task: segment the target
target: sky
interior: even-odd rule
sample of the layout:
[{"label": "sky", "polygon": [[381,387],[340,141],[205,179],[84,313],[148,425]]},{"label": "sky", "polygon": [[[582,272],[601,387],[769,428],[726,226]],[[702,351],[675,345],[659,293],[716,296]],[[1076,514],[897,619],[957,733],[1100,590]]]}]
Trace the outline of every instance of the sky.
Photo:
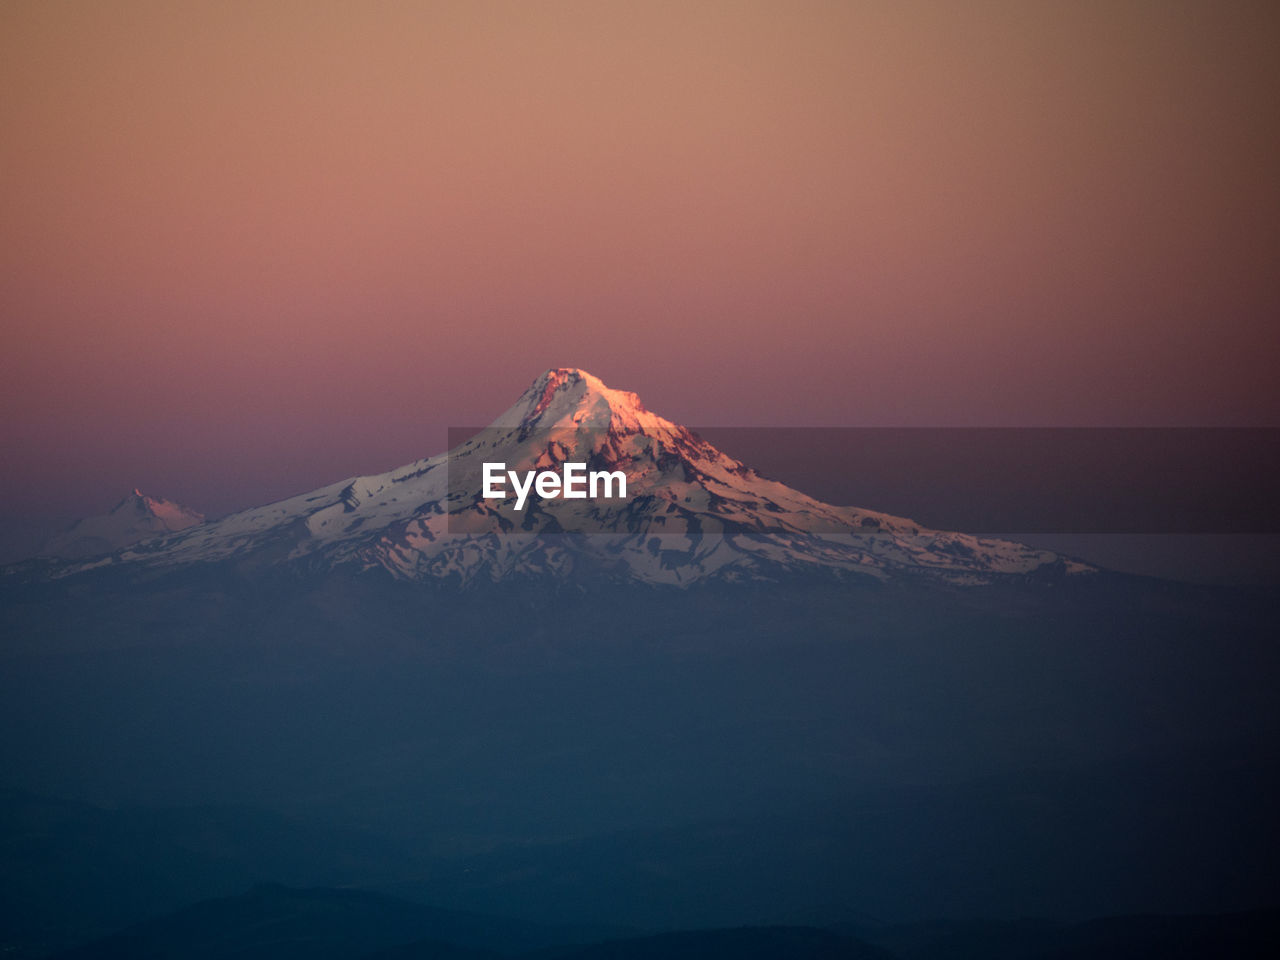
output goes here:
[{"label": "sky", "polygon": [[101,513],[136,485],[215,515],[441,451],[447,426],[488,423],[548,367],[577,365],[641,396],[654,411],[691,425],[1280,426],[1280,269],[1280,8],[1271,3],[1160,0],[608,3],[7,1],[0,9],[0,496],[8,516]]}]

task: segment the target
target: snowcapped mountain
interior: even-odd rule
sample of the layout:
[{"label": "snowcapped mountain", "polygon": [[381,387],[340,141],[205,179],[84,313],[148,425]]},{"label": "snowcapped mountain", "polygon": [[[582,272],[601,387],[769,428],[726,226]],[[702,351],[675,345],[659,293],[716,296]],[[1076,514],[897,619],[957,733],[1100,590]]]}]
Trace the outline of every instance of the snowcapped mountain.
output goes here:
[{"label": "snowcapped mountain", "polygon": [[[704,580],[767,580],[798,571],[884,579],[899,575],[925,575],[961,585],[1035,572],[1077,573],[1090,568],[1017,543],[926,529],[909,520],[863,509],[826,504],[759,474],[684,428],[648,411],[635,394],[612,389],[581,369],[563,368],[545,372],[492,426],[446,453],[380,474],[359,477],[188,529],[162,540],[140,543],[64,572],[106,565],[164,566],[227,561],[253,563],[297,562],[327,568],[382,569],[398,579],[480,581],[526,576],[597,577],[681,586]],[[539,500],[514,513],[510,503],[480,497],[482,464],[496,461],[520,470],[556,468],[567,461],[626,473],[628,491],[624,500]]]},{"label": "snowcapped mountain", "polygon": [[203,523],[205,519],[202,514],[169,500],[146,495],[135,489],[107,514],[83,519],[48,540],[41,551],[41,555],[65,559],[86,558],[122,550],[135,544],[187,529]]}]

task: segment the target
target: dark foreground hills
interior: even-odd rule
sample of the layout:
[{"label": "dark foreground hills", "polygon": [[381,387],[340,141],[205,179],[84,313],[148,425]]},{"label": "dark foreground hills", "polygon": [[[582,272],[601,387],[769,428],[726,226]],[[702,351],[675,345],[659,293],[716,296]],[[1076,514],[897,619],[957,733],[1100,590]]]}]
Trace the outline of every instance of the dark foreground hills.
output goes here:
[{"label": "dark foreground hills", "polygon": [[759,926],[612,936],[590,943],[591,931],[547,926],[443,910],[361,891],[262,885],[240,895],[201,902],[121,932],[53,955],[54,960],[429,960],[498,960],[515,957],[543,960],[894,960],[1031,960],[1035,958],[1270,958],[1280,946],[1280,911],[1255,911],[1220,915],[1115,917],[1073,924],[1031,920],[1012,922],[970,921],[867,927]]},{"label": "dark foreground hills", "polygon": [[[258,884],[355,889],[443,909],[598,933],[808,926],[873,942],[872,932],[940,917],[1009,921],[1030,915],[1064,926],[1113,915],[1205,916],[1243,913],[1280,903],[1275,809],[1280,807],[1273,596],[1113,576],[973,588],[797,579],[770,587],[498,584],[461,591],[363,576],[209,566],[134,582],[110,571],[4,587],[0,693],[0,923],[8,956],[39,957],[116,934],[209,898],[234,898]],[[510,949],[412,930],[400,940],[361,941],[366,954],[426,938],[468,949]],[[873,943],[901,956],[903,944]]]}]

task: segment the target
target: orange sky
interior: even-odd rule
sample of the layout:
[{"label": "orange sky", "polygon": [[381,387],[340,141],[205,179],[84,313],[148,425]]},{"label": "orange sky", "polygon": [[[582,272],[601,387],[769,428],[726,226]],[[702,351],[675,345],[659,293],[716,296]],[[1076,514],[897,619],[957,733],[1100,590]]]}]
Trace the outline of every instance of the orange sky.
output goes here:
[{"label": "orange sky", "polygon": [[675,419],[702,424],[1279,425],[1280,211],[1280,16],[1274,3],[1146,2],[515,3],[117,2],[8,2],[0,10],[0,448],[0,494],[19,504],[108,506],[136,484],[213,513],[438,451],[444,425],[486,422],[549,366],[581,365]]}]

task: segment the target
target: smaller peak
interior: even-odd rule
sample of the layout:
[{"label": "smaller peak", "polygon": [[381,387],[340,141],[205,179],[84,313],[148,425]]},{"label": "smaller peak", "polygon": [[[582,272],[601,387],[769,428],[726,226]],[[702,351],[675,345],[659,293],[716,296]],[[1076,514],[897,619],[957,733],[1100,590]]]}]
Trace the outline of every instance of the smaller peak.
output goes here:
[{"label": "smaller peak", "polygon": [[145,494],[136,486],[111,512],[115,514],[125,514],[148,515],[161,521],[167,528],[175,530],[204,521],[204,515],[195,510],[164,498]]},{"label": "smaller peak", "polygon": [[163,501],[142,492],[140,488],[135,486],[128,495],[120,501],[114,510],[131,510],[139,512],[150,512],[153,504]]},{"label": "smaller peak", "polygon": [[146,512],[148,498],[141,492],[139,488],[135,487],[122,499],[118,502],[111,512],[114,513],[123,511],[140,512]]}]

